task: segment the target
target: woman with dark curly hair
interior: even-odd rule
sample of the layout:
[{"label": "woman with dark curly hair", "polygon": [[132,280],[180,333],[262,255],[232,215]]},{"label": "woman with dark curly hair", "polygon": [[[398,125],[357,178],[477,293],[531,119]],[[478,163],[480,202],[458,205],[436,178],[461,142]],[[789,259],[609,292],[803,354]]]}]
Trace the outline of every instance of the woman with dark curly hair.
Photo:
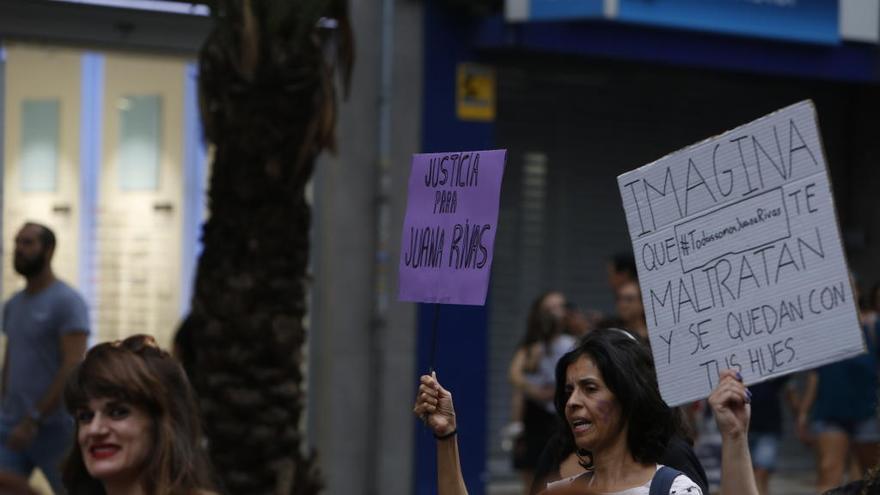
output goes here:
[{"label": "woman with dark curly hair", "polygon": [[208,495],[209,480],[206,456],[202,447],[200,422],[190,386],[183,369],[169,354],[159,348],[151,336],[137,335],[119,341],[97,345],[88,352],[85,359],[74,371],[67,383],[64,395],[66,407],[75,417],[77,446],[73,449],[64,467],[63,478],[68,495]]},{"label": "woman with dark curly hair", "polygon": [[[558,428],[546,445],[539,460],[534,482],[529,490],[529,494],[537,494],[550,482],[577,477],[594,466],[589,452],[576,446],[574,437],[564,417],[564,403],[556,402],[556,407]],[[672,419],[674,426],[674,432],[663,450],[658,462],[682,472],[697,484],[704,493],[708,493],[708,483],[706,475],[699,460],[694,453],[690,439],[682,427],[681,414],[678,409],[672,409]],[[556,368],[556,397],[565,397],[565,374],[568,366],[578,357],[578,353],[570,353],[561,359]],[[604,338],[617,339],[622,336],[634,341],[633,333],[618,329],[609,329],[613,331]],[[622,366],[631,366],[627,359],[620,359],[621,354],[613,348],[607,359]],[[612,366],[612,373],[618,381],[633,380],[630,372],[621,372]],[[649,378],[653,380],[653,362],[649,352],[647,356],[633,356],[638,360],[647,359],[652,374]],[[639,384],[628,384],[617,389],[638,390],[642,388],[643,381]],[[638,405],[639,400],[636,396],[630,401]],[[583,353],[587,350],[579,347]],[[645,371],[641,368],[637,372]]]},{"label": "woman with dark curly hair", "polygon": [[[651,357],[646,348],[626,332],[616,329],[603,329],[588,334],[575,349],[564,355],[557,364],[557,379],[555,405],[559,417],[569,428],[577,448],[585,452],[585,462],[592,468],[581,475],[550,484],[549,489],[568,484],[580,485],[598,493],[625,493],[629,495],[647,495],[655,478],[667,481],[663,493],[684,493],[698,495],[703,492],[696,483],[681,472],[663,467],[659,462],[670,440],[679,428],[676,416],[660,396]],[[455,441],[456,421],[450,393],[441,387],[434,376],[423,376],[414,412],[425,420],[438,439],[438,478],[440,495],[461,495],[467,493],[460,470],[457,446]]]},{"label": "woman with dark curly hair", "polygon": [[[682,426],[676,413],[666,405],[659,393],[652,359],[647,348],[622,330],[608,329],[588,335],[576,349],[561,358],[556,366],[556,383],[555,406],[560,420],[569,425],[574,442],[584,462],[590,469],[586,474],[576,476],[584,479],[599,491],[612,491],[641,486],[633,481],[645,480],[648,487],[672,438],[681,431]],[[672,488],[680,493],[702,493],[699,485],[686,475],[682,474],[675,479]],[[622,472],[628,473],[623,479],[615,480]]]}]

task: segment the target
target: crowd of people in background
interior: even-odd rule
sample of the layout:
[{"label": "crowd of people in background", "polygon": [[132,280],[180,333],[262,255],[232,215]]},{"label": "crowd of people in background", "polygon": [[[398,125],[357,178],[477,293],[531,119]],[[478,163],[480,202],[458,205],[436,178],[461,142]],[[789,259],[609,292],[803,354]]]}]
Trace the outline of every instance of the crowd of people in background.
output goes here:
[{"label": "crowd of people in background", "polygon": [[[798,374],[772,379],[749,387],[751,415],[749,424],[748,443],[757,492],[763,495],[770,493],[770,480],[780,463],[780,450],[785,432],[793,432],[799,441],[815,453],[816,492],[823,493],[849,481],[864,479],[880,460],[880,423],[877,406],[878,374],[878,339],[880,335],[880,283],[865,294],[854,276],[853,285],[859,305],[859,316],[868,350],[866,354]],[[629,254],[618,254],[609,259],[607,266],[608,286],[614,297],[614,315],[603,315],[595,310],[582,310],[567,300],[561,291],[548,291],[536,298],[529,311],[525,333],[510,364],[509,376],[513,392],[511,422],[501,435],[511,447],[513,467],[522,476],[524,493],[537,494],[547,487],[546,479],[564,478],[583,470],[584,463],[570,443],[560,439],[558,418],[553,418],[552,395],[555,377],[549,372],[565,353],[597,329],[620,328],[649,349],[650,343],[634,259]],[[706,400],[675,410],[683,419],[680,438],[684,454],[670,460],[679,470],[686,473],[706,493],[717,486],[722,469],[708,479],[702,465],[720,467],[722,447],[697,449],[700,459],[691,466],[681,460],[694,454],[693,446],[713,442],[712,438],[699,438],[707,423],[713,428],[712,409]]]}]

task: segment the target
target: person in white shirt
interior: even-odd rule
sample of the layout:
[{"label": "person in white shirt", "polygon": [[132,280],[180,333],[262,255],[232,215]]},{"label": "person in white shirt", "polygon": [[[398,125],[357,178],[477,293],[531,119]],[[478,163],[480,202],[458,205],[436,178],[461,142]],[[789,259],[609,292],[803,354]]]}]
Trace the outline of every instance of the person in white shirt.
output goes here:
[{"label": "person in white shirt", "polygon": [[[562,357],[556,367],[557,384],[555,397],[556,413],[570,428],[576,444],[591,469],[580,476],[564,482],[582,486],[592,492],[632,495],[647,495],[654,476],[662,466],[658,464],[671,437],[679,431],[681,426],[677,417],[660,396],[652,359],[646,347],[627,332],[617,329],[604,329],[591,332],[571,351]],[[434,375],[421,377],[421,384],[413,412],[424,419],[438,440],[438,495],[463,495],[468,493],[461,474],[456,437],[456,421],[451,394],[441,386]],[[672,481],[668,494],[702,495],[700,487],[684,474],[678,474]]]}]

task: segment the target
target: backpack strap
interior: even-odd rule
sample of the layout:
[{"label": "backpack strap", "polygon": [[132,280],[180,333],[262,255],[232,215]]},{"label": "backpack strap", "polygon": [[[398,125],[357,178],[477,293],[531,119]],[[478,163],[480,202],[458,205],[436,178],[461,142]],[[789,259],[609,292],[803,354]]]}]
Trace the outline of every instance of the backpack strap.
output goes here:
[{"label": "backpack strap", "polygon": [[655,474],[650,485],[649,495],[668,495],[675,479],[683,473],[670,467],[666,466],[662,466]]}]

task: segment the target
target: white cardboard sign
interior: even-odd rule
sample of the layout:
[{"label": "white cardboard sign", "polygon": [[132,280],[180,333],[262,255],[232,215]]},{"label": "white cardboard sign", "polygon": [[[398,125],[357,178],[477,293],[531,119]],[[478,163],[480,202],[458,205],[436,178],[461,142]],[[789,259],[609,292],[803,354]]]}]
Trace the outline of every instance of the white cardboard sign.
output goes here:
[{"label": "white cardboard sign", "polygon": [[865,351],[842,247],[814,105],[805,100],[713,138],[701,142],[617,177],[633,245],[661,394],[670,407],[709,396],[722,369],[738,369],[748,384],[837,361]]}]

